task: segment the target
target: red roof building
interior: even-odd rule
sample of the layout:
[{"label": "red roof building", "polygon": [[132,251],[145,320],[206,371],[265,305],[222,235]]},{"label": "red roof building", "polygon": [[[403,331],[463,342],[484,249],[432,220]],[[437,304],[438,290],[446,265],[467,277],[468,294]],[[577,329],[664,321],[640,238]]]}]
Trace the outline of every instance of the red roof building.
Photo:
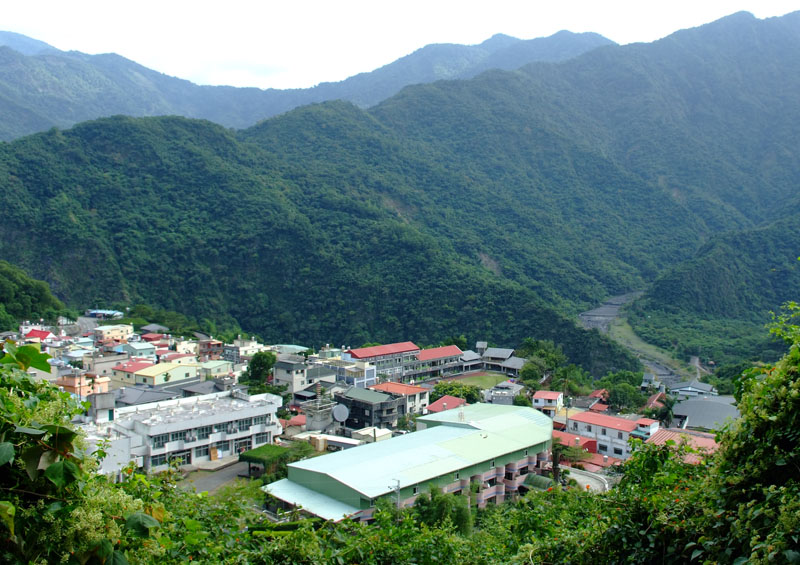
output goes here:
[{"label": "red roof building", "polygon": [[596,403],[591,406],[590,406],[589,410],[596,413],[605,413],[608,409],[608,405],[601,402],[596,402]]},{"label": "red roof building", "polygon": [[407,369],[417,362],[417,356],[421,349],[412,342],[403,342],[391,344],[352,349],[343,354],[343,360],[359,360],[375,364],[376,374],[396,380],[405,378]]},{"label": "red roof building", "polygon": [[457,345],[449,345],[447,346],[421,350],[417,357],[418,361],[429,361],[448,358],[449,357],[460,357],[463,352]]},{"label": "red roof building", "polygon": [[401,399],[398,405],[398,414],[401,416],[409,414],[425,414],[429,404],[429,389],[422,387],[393,382],[386,382],[368,387],[373,390],[389,394],[393,397]]},{"label": "red roof building", "polygon": [[657,421],[646,418],[630,419],[587,411],[570,416],[567,431],[572,434],[596,440],[598,453],[624,459],[630,456],[631,449],[627,441],[632,437],[646,440],[657,431],[660,425]]},{"label": "red roof building", "polygon": [[352,349],[348,352],[353,358],[363,360],[369,360],[375,358],[390,356],[406,353],[416,353],[420,352],[420,348],[410,341],[406,342]]},{"label": "red roof building", "polygon": [[463,352],[460,348],[454,345],[421,350],[416,356],[416,361],[412,360],[405,368],[404,377],[409,379],[422,380],[459,372],[463,369],[461,360]]},{"label": "red roof building", "polygon": [[53,333],[49,331],[45,330],[31,329],[25,336],[26,339],[38,339],[40,342],[52,337],[55,337]]},{"label": "red roof building", "polygon": [[645,405],[645,409],[658,409],[663,407],[666,396],[664,392],[659,392],[650,396],[647,401]]},{"label": "red roof building", "polygon": [[533,398],[533,407],[544,412],[546,414],[552,418],[563,406],[563,392],[557,391],[540,390],[535,392]]},{"label": "red roof building", "polygon": [[683,458],[686,463],[697,464],[701,462],[704,453],[714,453],[720,445],[716,442],[714,434],[686,430],[664,429],[660,429],[649,438],[646,442],[658,445],[665,445],[668,440],[674,441],[676,446],[684,442],[701,453],[689,453]]},{"label": "red roof building", "polygon": [[146,333],[141,335],[141,339],[147,342],[153,342],[160,341],[167,336],[160,333]]},{"label": "red roof building", "polygon": [[440,398],[428,406],[428,413],[437,413],[463,406],[467,404],[466,400],[461,398],[449,395],[445,395]]},{"label": "red roof building", "polygon": [[597,398],[603,400],[607,399],[609,394],[608,390],[606,389],[596,389],[590,394],[590,398]]}]

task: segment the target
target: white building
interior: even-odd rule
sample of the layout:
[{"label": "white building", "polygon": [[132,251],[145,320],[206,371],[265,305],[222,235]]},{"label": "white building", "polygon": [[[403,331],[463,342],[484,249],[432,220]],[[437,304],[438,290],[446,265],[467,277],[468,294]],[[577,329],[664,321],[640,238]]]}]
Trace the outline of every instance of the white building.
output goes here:
[{"label": "white building", "polygon": [[658,421],[645,418],[634,420],[602,414],[597,414],[588,411],[569,416],[568,432],[583,437],[597,440],[597,452],[603,455],[609,455],[622,459],[626,459],[633,453],[627,441],[632,437],[645,440],[659,429]]},{"label": "white building", "polygon": [[556,413],[563,408],[564,403],[563,400],[564,396],[562,392],[558,391],[553,391],[539,390],[541,391],[536,391],[533,397],[533,407],[542,411],[549,416],[553,418]]},{"label": "white building", "polygon": [[137,466],[149,470],[164,470],[172,460],[187,465],[234,455],[261,445],[272,443],[282,430],[276,414],[283,401],[280,397],[272,394],[247,395],[239,391],[226,391],[212,394],[168,400],[155,403],[114,409],[113,395],[92,395],[91,422],[79,425],[86,433],[91,453],[101,442],[108,441],[108,445],[102,448],[109,454],[102,460],[100,472],[112,474],[117,473],[132,460]]}]

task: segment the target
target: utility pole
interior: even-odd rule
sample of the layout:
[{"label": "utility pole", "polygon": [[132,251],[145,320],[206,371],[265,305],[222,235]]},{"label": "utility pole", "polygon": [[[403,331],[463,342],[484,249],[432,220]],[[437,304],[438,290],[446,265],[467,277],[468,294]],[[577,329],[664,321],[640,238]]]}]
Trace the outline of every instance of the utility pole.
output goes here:
[{"label": "utility pole", "polygon": [[395,483],[394,487],[391,485],[388,487],[395,491],[396,497],[396,506],[399,514],[399,512],[401,507],[400,494],[400,481],[397,479],[393,479]]}]

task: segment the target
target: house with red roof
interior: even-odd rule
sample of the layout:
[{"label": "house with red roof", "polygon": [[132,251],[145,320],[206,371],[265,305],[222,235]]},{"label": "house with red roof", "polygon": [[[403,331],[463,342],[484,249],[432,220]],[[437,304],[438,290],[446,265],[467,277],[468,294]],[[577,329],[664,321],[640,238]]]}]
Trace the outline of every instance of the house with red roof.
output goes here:
[{"label": "house with red roof", "polygon": [[154,365],[153,361],[145,360],[131,360],[122,363],[112,368],[111,381],[111,388],[116,389],[125,386],[133,386],[136,382],[135,376],[136,372]]},{"label": "house with red roof", "polygon": [[37,342],[41,343],[48,339],[51,339],[55,337],[53,333],[47,330],[33,329],[26,333],[25,336],[26,340],[33,342]]},{"label": "house with red roof", "polygon": [[462,371],[462,366],[461,357],[463,352],[457,345],[449,345],[447,346],[421,350],[416,356],[416,360],[409,363],[404,372],[404,378],[408,379],[421,380],[437,377]]},{"label": "house with red roof", "polygon": [[533,407],[543,412],[552,418],[564,406],[564,396],[563,392],[557,391],[539,390],[534,393],[533,400]]},{"label": "house with red roof", "polygon": [[632,452],[628,442],[630,438],[637,438],[645,440],[657,431],[659,427],[658,421],[646,418],[631,419],[586,411],[570,416],[566,431],[572,434],[596,440],[597,444],[597,452],[603,455],[609,455],[622,459],[627,459]]},{"label": "house with red roof", "polygon": [[674,442],[676,446],[685,443],[690,447],[698,451],[700,453],[689,453],[684,457],[684,461],[691,464],[699,464],[702,460],[704,454],[709,454],[715,452],[719,446],[713,434],[690,430],[668,428],[666,429],[660,429],[648,438],[646,442],[657,445],[664,445],[670,440]]},{"label": "house with red roof", "polygon": [[666,396],[664,392],[659,392],[650,396],[647,400],[645,405],[645,409],[651,409],[655,410],[659,409],[663,407],[665,402]]},{"label": "house with red roof", "polygon": [[429,413],[437,413],[467,405],[467,403],[465,399],[449,395],[444,395],[434,402],[429,404],[427,409]]},{"label": "house with red roof", "polygon": [[386,393],[399,400],[397,407],[399,416],[414,414],[422,415],[426,414],[429,403],[429,389],[422,387],[407,384],[392,382],[386,382],[370,386],[369,388],[376,391]]},{"label": "house with red roof", "polygon": [[596,398],[602,401],[608,400],[609,394],[609,390],[602,388],[604,389],[597,389],[592,392],[589,396],[591,398]]},{"label": "house with red roof", "polygon": [[410,365],[417,360],[417,356],[420,352],[420,348],[412,342],[405,342],[352,349],[342,353],[342,359],[346,361],[352,360],[367,361],[376,367],[377,374],[392,379],[403,379],[406,367]]}]

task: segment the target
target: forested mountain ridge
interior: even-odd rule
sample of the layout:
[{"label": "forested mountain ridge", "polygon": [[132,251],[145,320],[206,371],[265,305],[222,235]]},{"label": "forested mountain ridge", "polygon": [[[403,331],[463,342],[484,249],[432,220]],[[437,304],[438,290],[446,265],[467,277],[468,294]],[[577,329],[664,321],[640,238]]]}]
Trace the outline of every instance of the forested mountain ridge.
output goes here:
[{"label": "forested mountain ridge", "polygon": [[431,45],[373,71],[362,73],[339,82],[322,83],[312,88],[279,90],[222,86],[202,86],[154,71],[116,54],[89,55],[74,51],[60,51],[40,41],[10,32],[0,32],[0,108],[5,119],[0,124],[0,140],[8,140],[54,127],[68,127],[82,121],[119,114],[135,116],[177,115],[207,119],[226,126],[241,128],[302,105],[336,99],[344,99],[366,107],[377,103],[410,84],[429,82],[445,78],[468,78],[488,68],[514,69],[533,61],[560,61],[612,42],[594,33],[574,33],[563,31],[550,37],[525,40],[504,36],[496,36],[478,45]]},{"label": "forested mountain ridge", "polygon": [[54,130],[5,145],[0,152],[0,183],[6,188],[0,198],[7,217],[0,230],[2,256],[50,282],[57,294],[73,304],[139,300],[223,324],[236,324],[271,341],[359,344],[369,340],[392,341],[411,339],[430,344],[460,333],[501,343],[515,343],[531,333],[562,343],[574,360],[600,375],[610,368],[636,367],[637,361],[596,333],[583,331],[530,290],[461,259],[446,239],[429,236],[379,205],[377,197],[344,197],[325,187],[317,187],[300,167],[287,165],[255,146],[237,141],[231,132],[213,124],[174,117],[141,119],[119,117],[81,124],[65,132]]},{"label": "forested mountain ridge", "polygon": [[269,339],[352,343],[412,339],[431,344],[460,333],[509,344],[528,336],[562,342],[569,353],[593,370],[610,364],[610,348],[596,334],[580,332],[557,311],[571,315],[611,294],[642,287],[670,267],[693,257],[706,241],[725,230],[751,229],[784,216],[798,183],[799,91],[799,14],[762,21],[740,14],[651,44],[603,47],[559,64],[535,64],[516,71],[491,71],[472,79],[412,86],[368,111],[341,101],[303,107],[237,133],[199,120],[113,118],[84,123],[64,132],[54,130],[0,146],[0,201],[6,214],[0,233],[2,256],[46,281],[68,303],[139,300],[159,307],[238,324]]}]

